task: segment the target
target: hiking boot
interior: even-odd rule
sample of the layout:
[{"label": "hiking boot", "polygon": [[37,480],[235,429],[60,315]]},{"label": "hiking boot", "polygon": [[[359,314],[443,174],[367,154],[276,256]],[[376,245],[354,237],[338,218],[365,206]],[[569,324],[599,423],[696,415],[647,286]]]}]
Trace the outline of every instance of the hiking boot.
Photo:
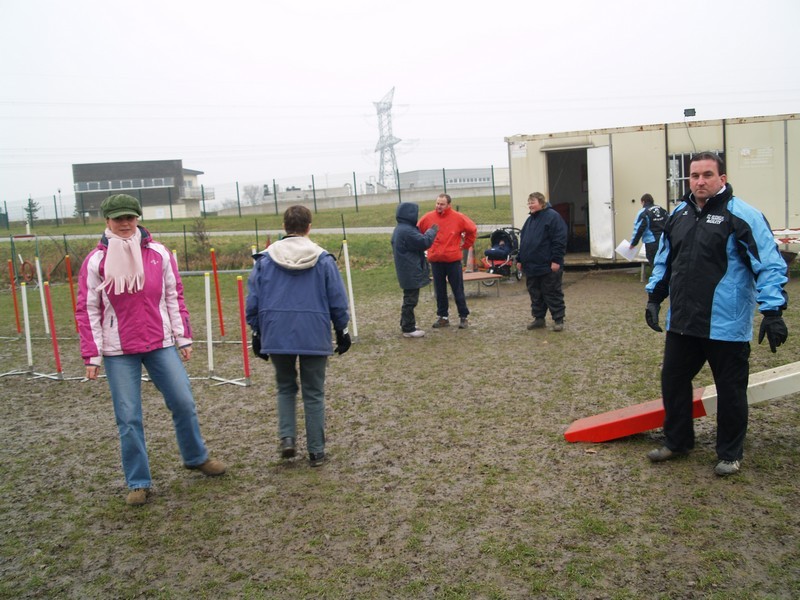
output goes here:
[{"label": "hiking boot", "polygon": [[685,456],[689,453],[684,451],[680,452],[671,450],[665,446],[660,447],[662,448],[654,449],[647,453],[647,458],[652,462],[662,462],[683,456]]},{"label": "hiking boot", "polygon": [[210,458],[200,465],[184,465],[187,469],[194,470],[198,470],[206,476],[220,476],[226,472],[226,466],[220,461]]},{"label": "hiking boot", "polygon": [[126,504],[130,506],[140,506],[145,504],[147,500],[149,493],[149,488],[137,488],[129,491],[126,498]]},{"label": "hiking boot", "polygon": [[323,465],[327,460],[324,452],[317,453],[309,453],[309,461],[311,467],[319,467]]},{"label": "hiking boot", "polygon": [[294,457],[296,455],[295,442],[295,438],[286,436],[280,439],[280,451],[281,457],[286,459]]},{"label": "hiking boot", "polygon": [[439,317],[436,322],[431,326],[434,328],[441,328],[448,327],[449,325],[449,321],[448,317]]},{"label": "hiking boot", "polygon": [[465,329],[469,327],[468,319],[465,317],[466,318],[461,318],[459,324],[458,328],[461,329]]},{"label": "hiking boot", "polygon": [[553,331],[558,332],[563,331],[564,327],[564,325],[563,320],[559,321],[556,321],[553,327]]},{"label": "hiking boot", "polygon": [[528,324],[527,329],[529,330],[540,329],[544,328],[546,324],[544,318],[536,318]]},{"label": "hiking boot", "polygon": [[403,332],[403,337],[408,338],[419,338],[424,337],[425,333],[425,331],[420,329],[415,329],[414,331],[408,332]]},{"label": "hiking boot", "polygon": [[714,470],[715,474],[719,476],[725,476],[735,474],[740,471],[740,461],[736,460],[732,461],[722,460],[716,466]]}]

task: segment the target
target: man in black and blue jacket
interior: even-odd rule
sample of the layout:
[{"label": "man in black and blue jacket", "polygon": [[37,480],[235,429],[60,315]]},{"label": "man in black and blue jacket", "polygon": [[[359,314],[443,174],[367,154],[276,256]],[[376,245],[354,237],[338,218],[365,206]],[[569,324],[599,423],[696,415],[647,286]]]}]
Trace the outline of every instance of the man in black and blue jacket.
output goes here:
[{"label": "man in black and blue jacket", "polygon": [[690,164],[690,191],[672,213],[667,221],[652,275],[646,287],[649,296],[645,316],[648,325],[656,331],[663,331],[657,322],[661,302],[669,295],[670,307],[666,317],[666,339],[661,381],[665,415],[664,425],[665,445],[648,453],[650,461],[659,462],[687,454],[695,445],[692,406],[692,380],[707,361],[713,373],[717,394],[717,476],[731,475],[739,471],[748,421],[747,391],[754,310],[757,302],[763,316],[758,342],[767,337],[772,352],[786,340],[788,333],[781,315],[787,305],[786,284],[787,265],[779,252],[768,222],[762,213],[735,196],[727,180],[723,161],[715,153],[703,152],[692,157]]},{"label": "man in black and blue jacket", "polygon": [[650,267],[653,267],[655,256],[657,252],[660,239],[666,220],[668,216],[668,212],[660,206],[654,204],[654,200],[651,194],[647,193],[641,197],[642,208],[637,214],[635,221],[630,244],[632,250],[641,240],[645,245],[646,257]]}]

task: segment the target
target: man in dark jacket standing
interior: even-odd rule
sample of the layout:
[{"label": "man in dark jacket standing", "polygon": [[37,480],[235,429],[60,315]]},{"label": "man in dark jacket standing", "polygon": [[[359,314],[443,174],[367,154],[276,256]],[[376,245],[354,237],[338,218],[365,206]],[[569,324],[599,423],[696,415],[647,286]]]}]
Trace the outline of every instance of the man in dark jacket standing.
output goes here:
[{"label": "man in dark jacket standing", "polygon": [[531,300],[531,312],[534,319],[528,326],[528,330],[544,328],[546,315],[548,308],[554,321],[553,331],[562,331],[565,314],[565,306],[562,286],[564,255],[566,250],[567,232],[566,224],[560,215],[547,203],[543,194],[535,192],[528,197],[528,204],[530,215],[520,231],[520,247],[518,259],[526,275],[526,282]]},{"label": "man in dark jacket standing", "polygon": [[662,331],[658,318],[661,303],[669,296],[670,305],[666,318],[666,337],[661,379],[665,416],[663,428],[666,440],[663,446],[647,453],[652,462],[661,462],[688,454],[695,444],[693,424],[693,379],[708,361],[717,390],[717,429],[716,452],[719,461],[714,470],[718,476],[739,473],[748,422],[749,361],[754,311],[758,303],[762,318],[758,342],[767,337],[772,353],[787,339],[788,331],[781,315],[789,300],[784,288],[787,281],[787,266],[780,253],[769,225],[763,214],[734,195],[722,159],[712,152],[701,152],[690,159],[689,192],[667,220],[653,272],[646,288],[648,295],[645,317],[648,326],[658,332]]},{"label": "man in dark jacket standing", "polygon": [[396,211],[396,219],[398,224],[393,233],[391,240],[398,283],[403,290],[403,300],[400,323],[403,337],[417,338],[425,336],[425,331],[416,327],[414,310],[418,303],[420,289],[429,284],[429,267],[424,251],[431,247],[438,231],[438,225],[434,225],[423,235],[417,227],[419,208],[415,203],[400,203]]}]

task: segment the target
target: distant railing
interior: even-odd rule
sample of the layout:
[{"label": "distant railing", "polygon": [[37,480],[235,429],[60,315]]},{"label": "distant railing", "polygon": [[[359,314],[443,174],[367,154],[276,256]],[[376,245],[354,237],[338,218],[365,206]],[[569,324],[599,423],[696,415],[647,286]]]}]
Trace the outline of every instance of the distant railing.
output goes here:
[{"label": "distant railing", "polygon": [[[333,173],[256,181],[244,183],[238,181],[207,186],[203,185],[181,186],[179,198],[172,197],[164,206],[170,206],[182,199],[198,201],[200,216],[211,214],[235,214],[239,215],[278,211],[289,203],[304,203],[314,210],[332,207],[354,207],[357,212],[360,205],[432,198],[439,192],[447,192],[456,197],[492,196],[508,194],[508,168],[496,169],[492,167],[479,169],[429,170],[425,172],[395,173],[394,181],[384,186],[377,182],[374,173]],[[3,201],[0,207],[0,228],[10,228],[11,223],[25,223],[33,213],[33,219],[59,223],[65,219],[88,219],[89,213],[82,214],[81,192],[62,193],[60,189],[56,195],[32,197],[24,200]],[[141,179],[142,189],[159,186],[165,180]],[[112,191],[135,194],[136,189],[119,189],[114,185],[121,182],[103,182]],[[476,175],[466,171],[482,171]],[[167,216],[172,211],[165,209]]]}]

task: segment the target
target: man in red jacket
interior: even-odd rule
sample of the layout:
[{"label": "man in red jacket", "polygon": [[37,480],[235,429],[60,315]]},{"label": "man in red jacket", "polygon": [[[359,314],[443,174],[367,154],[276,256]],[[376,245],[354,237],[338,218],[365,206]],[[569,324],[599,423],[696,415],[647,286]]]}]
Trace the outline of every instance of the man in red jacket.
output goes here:
[{"label": "man in red jacket", "polygon": [[434,210],[424,215],[417,225],[423,234],[435,224],[439,226],[439,231],[432,245],[428,251],[428,260],[431,267],[436,298],[438,320],[432,325],[435,329],[449,326],[449,304],[446,284],[449,280],[460,318],[459,329],[467,328],[469,311],[465,300],[462,269],[462,252],[472,247],[477,237],[477,228],[474,222],[464,215],[452,209],[450,195],[442,193],[437,197]]}]

